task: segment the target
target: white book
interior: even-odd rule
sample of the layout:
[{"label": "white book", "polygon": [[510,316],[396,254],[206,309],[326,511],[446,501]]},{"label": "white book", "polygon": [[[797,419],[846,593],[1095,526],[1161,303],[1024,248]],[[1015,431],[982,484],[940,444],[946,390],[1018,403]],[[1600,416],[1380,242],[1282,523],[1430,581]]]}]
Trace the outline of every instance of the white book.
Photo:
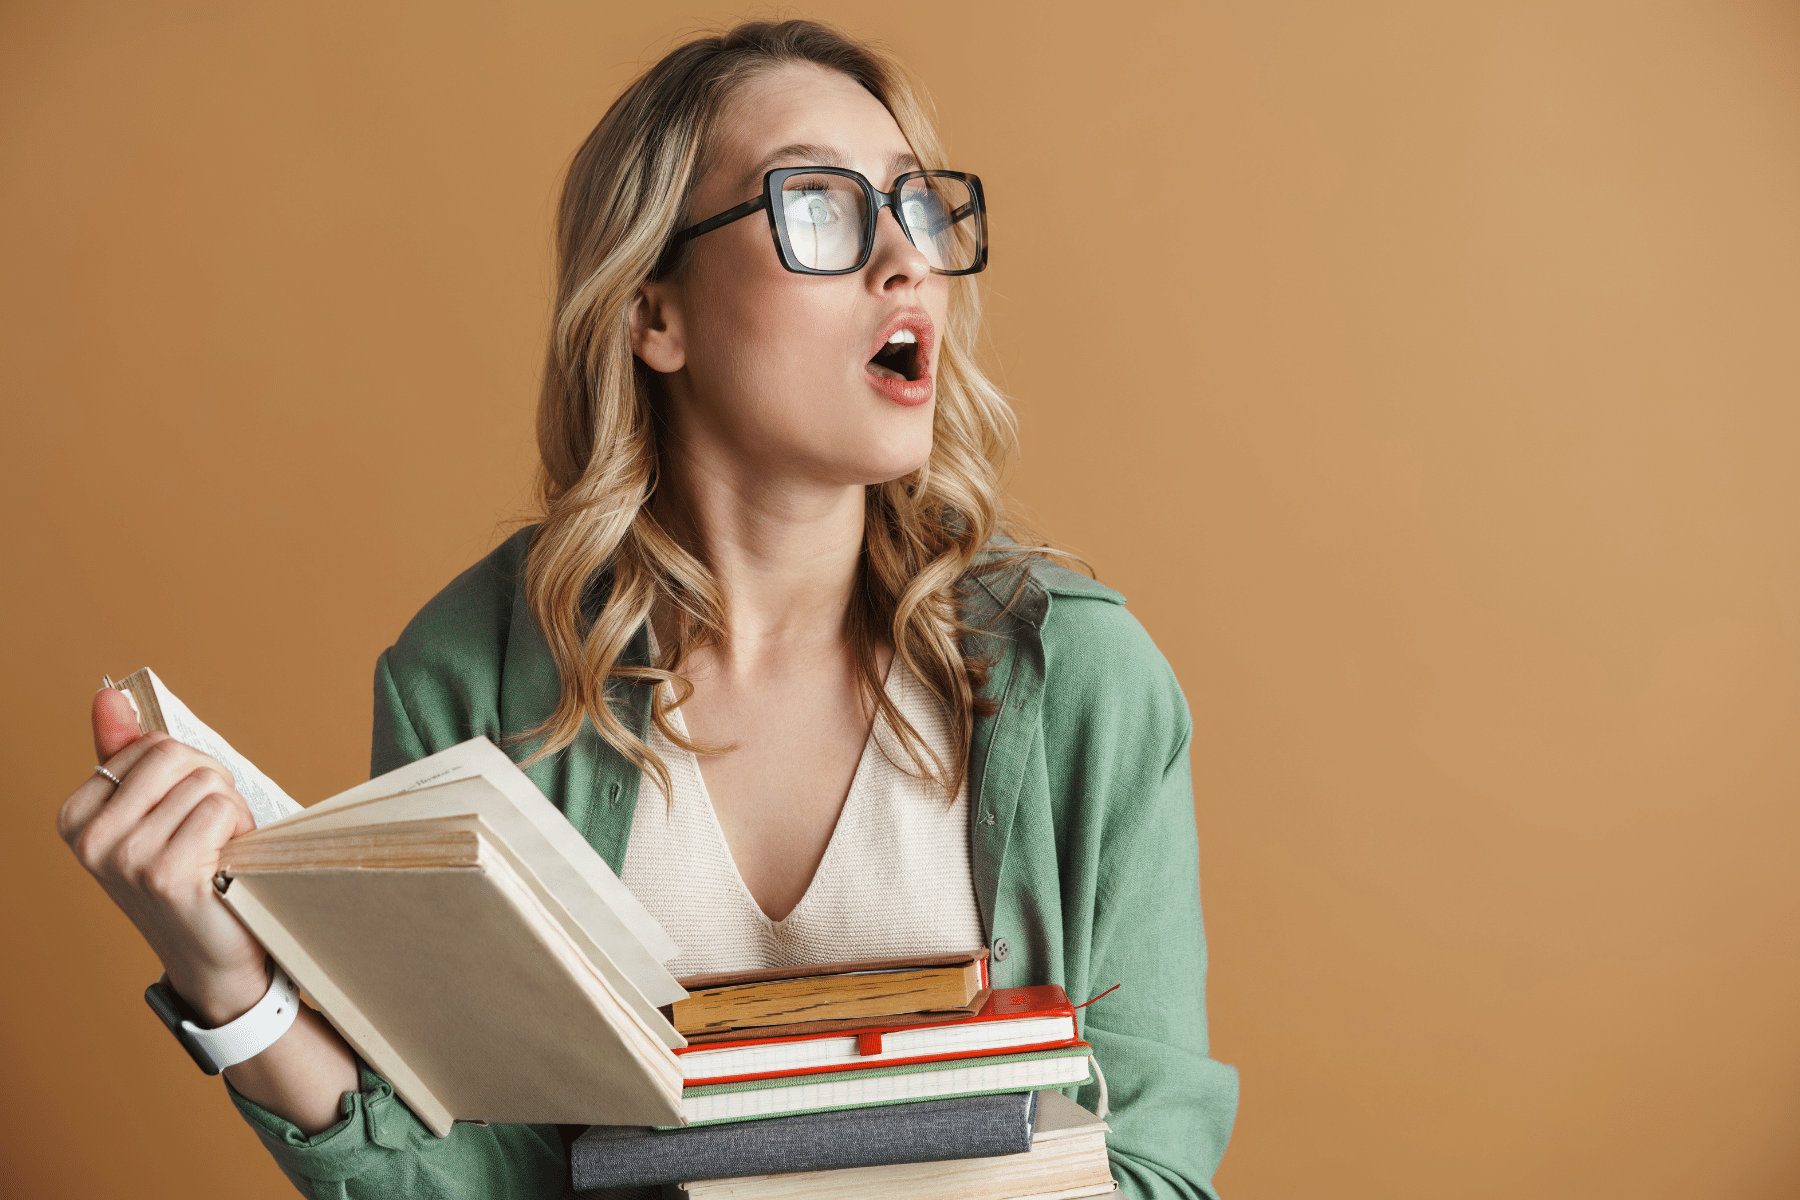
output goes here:
[{"label": "white book", "polygon": [[352,1047],[440,1137],[458,1120],[591,1124],[682,1125],[682,1077],[673,1050],[687,1043],[658,1009],[688,995],[662,964],[680,950],[586,841],[505,754],[484,738],[472,739],[303,809],[194,717],[146,670],[132,677],[142,726],[206,733],[202,748],[287,813],[227,843],[220,855],[219,894]]},{"label": "white book", "polygon": [[1054,1051],[898,1067],[868,1072],[852,1072],[687,1088],[680,1105],[688,1124],[748,1119],[795,1113],[967,1095],[1059,1088],[1089,1081],[1091,1047],[1080,1044]]},{"label": "white book", "polygon": [[[620,972],[621,980],[644,997],[646,1021],[655,1008],[688,998],[688,993],[661,964],[677,957],[681,949],[582,836],[505,753],[483,736],[401,767],[309,807],[267,831],[268,838],[365,824],[364,806],[382,800],[382,821],[421,820],[479,811],[515,852],[529,854],[533,869],[563,905],[572,921]],[[474,793],[447,793],[436,790],[449,783],[480,777],[502,793],[507,803],[481,802]],[[668,1045],[685,1046],[687,1041],[669,1026]],[[394,797],[415,793],[411,801],[399,804]],[[654,1023],[668,1026],[659,1012]]]}]

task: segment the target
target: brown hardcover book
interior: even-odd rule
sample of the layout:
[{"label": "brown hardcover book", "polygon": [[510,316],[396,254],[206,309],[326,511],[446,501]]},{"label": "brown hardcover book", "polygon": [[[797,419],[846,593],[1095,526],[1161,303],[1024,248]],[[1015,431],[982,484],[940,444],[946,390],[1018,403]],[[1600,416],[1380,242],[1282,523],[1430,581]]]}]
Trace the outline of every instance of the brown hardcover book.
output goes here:
[{"label": "brown hardcover book", "polygon": [[984,987],[966,1007],[892,1016],[799,1022],[785,1025],[753,1027],[742,1031],[732,1029],[685,1035],[690,1046],[743,1040],[752,1037],[760,1039],[813,1036],[830,1033],[849,1033],[964,1021],[979,1014],[992,992]]},{"label": "brown hardcover book", "polygon": [[943,1010],[967,1010],[983,988],[985,949],[968,953],[879,960],[691,977],[680,981],[690,994],[672,1006],[673,1023],[684,1036],[826,1021],[851,1021]]}]

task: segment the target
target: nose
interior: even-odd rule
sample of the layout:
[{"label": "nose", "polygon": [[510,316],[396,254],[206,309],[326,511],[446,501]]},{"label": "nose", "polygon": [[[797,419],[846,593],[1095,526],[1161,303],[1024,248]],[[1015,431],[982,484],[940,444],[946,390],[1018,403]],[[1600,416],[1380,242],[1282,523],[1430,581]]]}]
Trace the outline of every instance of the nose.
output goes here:
[{"label": "nose", "polygon": [[871,286],[883,292],[917,286],[931,275],[930,265],[923,252],[908,238],[901,225],[899,213],[893,204],[883,205],[885,216],[878,212],[871,256],[865,271]]}]

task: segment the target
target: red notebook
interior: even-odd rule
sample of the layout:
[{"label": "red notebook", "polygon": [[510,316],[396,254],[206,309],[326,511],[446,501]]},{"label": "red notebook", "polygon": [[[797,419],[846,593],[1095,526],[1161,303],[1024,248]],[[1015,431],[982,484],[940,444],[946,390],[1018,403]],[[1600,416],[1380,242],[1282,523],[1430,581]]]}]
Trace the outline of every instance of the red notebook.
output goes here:
[{"label": "red notebook", "polygon": [[807,1034],[711,1042],[675,1050],[688,1087],[805,1074],[860,1070],[876,1067],[1030,1052],[1068,1046],[1078,1042],[1074,1008],[1060,985],[992,990],[975,1015],[931,1023],[893,1024]]}]

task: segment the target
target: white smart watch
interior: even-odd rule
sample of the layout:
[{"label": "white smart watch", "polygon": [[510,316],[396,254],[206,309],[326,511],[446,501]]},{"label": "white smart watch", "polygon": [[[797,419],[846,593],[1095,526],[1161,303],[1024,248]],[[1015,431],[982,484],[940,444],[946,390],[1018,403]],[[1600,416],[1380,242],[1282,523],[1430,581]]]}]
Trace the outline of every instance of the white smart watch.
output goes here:
[{"label": "white smart watch", "polygon": [[166,974],[146,990],[144,999],[206,1074],[217,1075],[225,1068],[254,1057],[278,1040],[295,1021],[299,1006],[298,990],[283,970],[271,961],[272,976],[269,988],[260,1001],[237,1019],[220,1027],[208,1029],[197,1024],[198,1013],[168,986]]}]

